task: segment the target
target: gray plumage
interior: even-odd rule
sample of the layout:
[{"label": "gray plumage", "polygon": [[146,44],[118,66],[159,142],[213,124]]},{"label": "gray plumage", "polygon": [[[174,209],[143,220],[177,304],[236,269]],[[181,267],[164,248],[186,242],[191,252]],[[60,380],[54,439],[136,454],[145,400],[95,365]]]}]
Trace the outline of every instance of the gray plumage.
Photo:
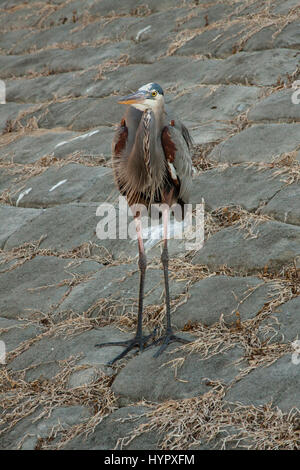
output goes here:
[{"label": "gray plumage", "polygon": [[[116,181],[121,193],[127,196],[129,204],[133,203],[142,202],[148,205],[154,202],[161,202],[162,194],[165,186],[168,188],[174,182],[172,176],[172,164],[179,183],[171,203],[181,200],[183,204],[189,202],[192,178],[192,166],[191,153],[192,141],[188,130],[174,114],[165,105],[164,109],[159,108],[157,112],[150,109],[143,111],[137,109],[132,106],[128,106],[121,122],[117,129],[112,146],[114,172]],[[171,143],[163,139],[162,133],[165,128],[169,132]],[[171,155],[166,155],[166,149],[171,148]],[[171,144],[173,144],[174,153]]]},{"label": "gray plumage", "polygon": [[163,203],[162,214],[164,233],[163,248],[161,258],[163,267],[165,286],[166,318],[166,329],[164,335],[155,340],[156,330],[146,336],[142,332],[142,323],[144,286],[147,262],[141,230],[141,215],[139,211],[134,212],[138,240],[140,277],[137,327],[135,336],[131,340],[95,345],[99,347],[116,345],[125,347],[123,352],[110,361],[109,366],[123,357],[132,349],[137,347],[142,351],[145,345],[152,339],[152,345],[162,343],[155,356],[161,354],[168,345],[173,341],[184,343],[189,341],[174,334],[171,326],[169,285],[168,274],[168,250],[167,246],[168,218],[169,207],[177,201],[180,205],[184,216],[184,204],[189,202],[192,174],[191,148],[192,144],[188,129],[165,107],[163,90],[158,84],[150,83],[140,88],[137,92],[121,99],[120,103],[129,104],[117,130],[112,145],[113,165],[115,180],[120,191],[127,199],[129,206],[136,204],[144,204],[149,209],[152,203]]}]

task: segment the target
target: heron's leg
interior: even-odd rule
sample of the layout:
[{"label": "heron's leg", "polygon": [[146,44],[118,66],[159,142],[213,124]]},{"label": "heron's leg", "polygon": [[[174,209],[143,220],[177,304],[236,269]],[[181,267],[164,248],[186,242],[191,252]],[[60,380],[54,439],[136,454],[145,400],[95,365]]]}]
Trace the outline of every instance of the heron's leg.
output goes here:
[{"label": "heron's leg", "polygon": [[163,227],[164,239],[163,248],[161,256],[161,261],[162,261],[164,277],[165,289],[166,316],[166,332],[171,331],[171,326],[170,303],[169,285],[168,266],[169,261],[168,248],[168,221],[169,211],[168,207],[164,207],[163,212]]},{"label": "heron's leg", "polygon": [[[138,316],[137,325],[136,338],[142,339],[142,319],[143,309],[144,289],[145,277],[147,265],[147,261],[145,252],[144,245],[141,233],[141,223],[140,218],[135,218],[138,241],[139,259],[138,264],[140,272],[139,292],[138,307]],[[143,349],[143,343],[140,344],[140,349]]]},{"label": "heron's leg", "polygon": [[148,342],[148,340],[155,336],[155,329],[151,334],[147,335],[142,335],[142,320],[143,308],[144,288],[145,276],[147,264],[146,256],[145,252],[144,245],[141,233],[141,222],[139,217],[135,218],[136,223],[136,227],[138,240],[139,258],[138,264],[140,273],[139,293],[138,306],[138,313],[137,328],[135,336],[131,339],[126,341],[111,342],[99,344],[96,344],[95,347],[116,346],[123,346],[125,347],[124,351],[115,357],[113,360],[109,361],[108,365],[112,365],[118,360],[122,358],[129,352],[134,348],[137,347],[142,351],[144,349],[144,345]]},{"label": "heron's leg", "polygon": [[163,267],[165,288],[166,319],[166,327],[165,334],[161,337],[156,340],[153,344],[162,343],[160,348],[154,355],[155,358],[160,355],[167,347],[171,342],[189,343],[190,341],[180,337],[173,334],[173,331],[171,325],[170,300],[169,287],[168,264],[169,260],[168,249],[168,225],[169,209],[169,205],[165,205],[163,209],[163,223],[164,237],[163,248],[161,256],[161,259]]}]

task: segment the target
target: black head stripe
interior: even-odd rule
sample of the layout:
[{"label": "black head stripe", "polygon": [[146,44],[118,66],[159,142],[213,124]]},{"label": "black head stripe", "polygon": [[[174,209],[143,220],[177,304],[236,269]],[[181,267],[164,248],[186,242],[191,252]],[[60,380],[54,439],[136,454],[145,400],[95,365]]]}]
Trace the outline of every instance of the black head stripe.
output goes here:
[{"label": "black head stripe", "polygon": [[156,90],[159,94],[164,95],[163,89],[162,89],[160,85],[156,83],[152,83],[152,87],[151,90]]}]

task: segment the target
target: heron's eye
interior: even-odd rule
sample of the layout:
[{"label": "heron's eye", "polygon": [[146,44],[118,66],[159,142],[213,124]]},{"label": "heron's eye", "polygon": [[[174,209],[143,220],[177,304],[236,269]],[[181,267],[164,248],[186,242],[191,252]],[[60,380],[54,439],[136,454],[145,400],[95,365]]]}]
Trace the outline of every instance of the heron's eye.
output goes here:
[{"label": "heron's eye", "polygon": [[157,91],[152,91],[152,96],[155,97],[157,95]]}]

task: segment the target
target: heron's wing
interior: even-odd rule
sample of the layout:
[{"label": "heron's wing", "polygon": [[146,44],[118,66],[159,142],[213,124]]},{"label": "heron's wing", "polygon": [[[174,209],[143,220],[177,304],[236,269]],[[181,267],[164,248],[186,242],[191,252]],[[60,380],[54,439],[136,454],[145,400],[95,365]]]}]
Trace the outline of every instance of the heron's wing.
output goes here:
[{"label": "heron's wing", "polygon": [[133,146],[136,134],[137,129],[139,125],[142,114],[142,112],[136,109],[131,106],[128,106],[122,119],[120,123],[117,127],[113,140],[112,145],[112,152],[113,156],[118,156],[122,155],[124,159],[128,157]]},{"label": "heron's wing", "polygon": [[117,128],[113,139],[112,146],[112,152],[113,156],[116,156],[121,155],[124,150],[125,149],[128,137],[128,128],[125,121],[124,117],[121,121],[121,122]]},{"label": "heron's wing", "polygon": [[131,106],[128,106],[122,119],[116,130],[112,145],[112,156],[114,176],[118,188],[122,195],[126,196],[129,206],[138,203],[147,205],[147,197],[144,193],[145,179],[149,176],[145,170],[145,164],[144,159],[139,157],[143,154],[143,135],[138,131],[143,113]]},{"label": "heron's wing", "polygon": [[162,144],[167,161],[170,175],[175,187],[177,187],[179,191],[178,198],[182,200],[183,203],[188,203],[192,180],[192,176],[193,170],[191,154],[192,141],[189,133],[186,127],[178,120],[174,120],[172,119],[169,125],[164,127],[162,134]]},{"label": "heron's wing", "polygon": [[172,110],[170,109],[168,105],[165,105],[166,114],[166,118],[168,125],[172,125],[172,127],[174,127],[181,133],[184,138],[189,149],[191,150],[193,146],[193,140],[188,130],[178,117],[176,113]]}]

